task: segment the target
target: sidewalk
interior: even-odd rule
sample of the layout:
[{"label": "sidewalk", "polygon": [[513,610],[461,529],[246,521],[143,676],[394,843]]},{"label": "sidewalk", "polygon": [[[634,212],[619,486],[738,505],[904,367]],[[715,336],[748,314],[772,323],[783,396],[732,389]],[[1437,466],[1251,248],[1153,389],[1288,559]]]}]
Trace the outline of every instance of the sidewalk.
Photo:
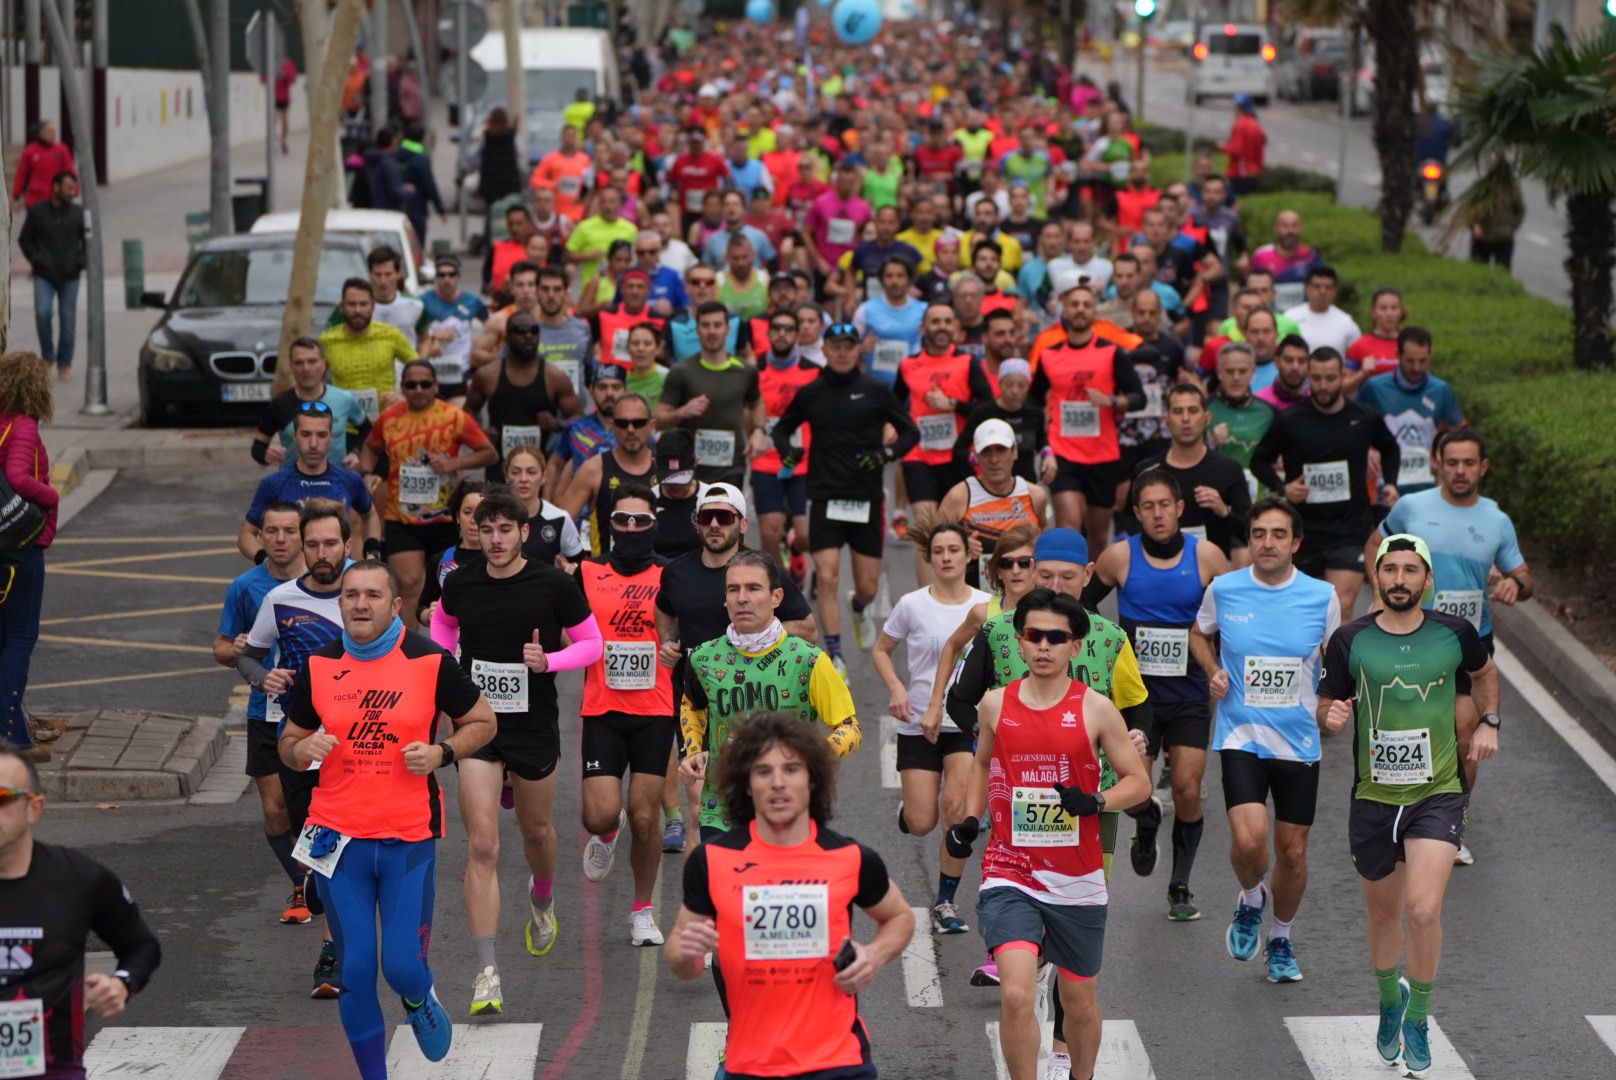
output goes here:
[{"label": "sidewalk", "polygon": [[[74,802],[107,802],[190,798],[205,790],[205,779],[217,764],[221,766],[218,783],[233,782],[232,801],[245,785],[240,771],[244,764],[245,740],[228,737],[223,720],[204,717],[186,717],[149,711],[121,709],[39,716],[62,734],[47,745],[53,756],[39,767],[43,793],[51,800]],[[234,756],[243,758],[230,768]]]}]

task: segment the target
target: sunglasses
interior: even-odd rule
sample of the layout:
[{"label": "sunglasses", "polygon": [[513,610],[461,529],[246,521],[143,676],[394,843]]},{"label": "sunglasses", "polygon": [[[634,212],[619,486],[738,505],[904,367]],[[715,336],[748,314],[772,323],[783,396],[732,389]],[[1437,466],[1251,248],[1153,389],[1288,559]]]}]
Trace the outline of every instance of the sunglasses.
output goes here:
[{"label": "sunglasses", "polygon": [[436,385],[435,381],[429,380],[409,380],[401,382],[401,387],[406,390],[417,390],[434,389]]},{"label": "sunglasses", "polygon": [[688,284],[694,286],[712,286],[716,285],[716,277],[698,277],[689,279]]},{"label": "sunglasses", "polygon": [[303,413],[328,414],[332,412],[329,405],[322,401],[313,401],[311,402],[300,402],[298,412]]},{"label": "sunglasses", "polygon": [[856,326],[849,322],[838,322],[830,326],[825,332],[825,337],[847,337],[856,339],[861,336]]},{"label": "sunglasses", "polygon": [[1067,644],[1073,641],[1075,636],[1070,630],[1064,630],[1025,628],[1020,633],[1020,639],[1034,645],[1046,643],[1057,646]]},{"label": "sunglasses", "polygon": [[696,519],[698,525],[709,527],[713,526],[728,527],[736,523],[740,516],[732,509],[716,508],[706,508],[697,512]]},{"label": "sunglasses", "polygon": [[615,426],[630,430],[637,430],[646,427],[650,422],[650,418],[614,418],[613,422]]},{"label": "sunglasses", "polygon": [[633,530],[649,529],[656,521],[655,514],[621,511],[614,511],[610,516],[610,523],[615,527]]},{"label": "sunglasses", "polygon": [[1035,556],[1005,556],[997,559],[997,565],[1000,570],[1009,570],[1015,568],[1024,570],[1029,569],[1035,564]]},{"label": "sunglasses", "polygon": [[19,789],[0,787],[0,807],[5,807],[16,801],[29,798],[37,794],[25,789]]},{"label": "sunglasses", "polygon": [[460,275],[458,271],[445,269],[440,269],[436,271],[437,278],[458,278]]}]

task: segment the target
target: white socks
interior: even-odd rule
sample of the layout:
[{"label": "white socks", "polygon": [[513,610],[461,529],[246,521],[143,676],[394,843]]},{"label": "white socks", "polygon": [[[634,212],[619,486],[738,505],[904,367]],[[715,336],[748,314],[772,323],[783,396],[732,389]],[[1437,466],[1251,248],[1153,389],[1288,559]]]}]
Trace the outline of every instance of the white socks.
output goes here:
[{"label": "white socks", "polygon": [[1239,902],[1249,907],[1258,908],[1264,905],[1263,886],[1260,881],[1254,888],[1244,890],[1240,893]]},{"label": "white socks", "polygon": [[1292,929],[1293,922],[1281,922],[1276,918],[1271,921],[1268,937],[1270,942],[1276,939],[1292,940]]}]

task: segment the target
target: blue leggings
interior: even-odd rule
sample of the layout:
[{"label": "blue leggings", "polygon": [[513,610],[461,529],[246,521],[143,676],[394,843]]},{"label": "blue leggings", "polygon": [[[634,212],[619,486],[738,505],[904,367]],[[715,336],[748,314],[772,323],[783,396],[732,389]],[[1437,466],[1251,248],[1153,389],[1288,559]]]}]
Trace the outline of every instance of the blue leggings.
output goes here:
[{"label": "blue leggings", "polygon": [[315,873],[340,966],[341,983],[340,1015],[363,1080],[386,1080],[386,1027],[377,992],[378,960],[377,915],[381,923],[380,971],[396,994],[415,1003],[426,998],[433,984],[427,962],[435,888],[435,841],[368,840],[355,838],[346,845],[331,879]]}]

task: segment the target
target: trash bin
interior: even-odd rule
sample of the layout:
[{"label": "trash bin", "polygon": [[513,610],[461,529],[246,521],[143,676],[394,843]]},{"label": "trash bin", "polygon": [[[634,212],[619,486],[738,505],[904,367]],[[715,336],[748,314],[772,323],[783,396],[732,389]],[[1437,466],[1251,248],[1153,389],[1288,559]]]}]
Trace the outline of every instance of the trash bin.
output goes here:
[{"label": "trash bin", "polygon": [[266,211],[268,181],[267,177],[238,177],[235,182],[238,188],[248,189],[232,195],[233,226],[237,233],[248,233],[253,224]]}]

